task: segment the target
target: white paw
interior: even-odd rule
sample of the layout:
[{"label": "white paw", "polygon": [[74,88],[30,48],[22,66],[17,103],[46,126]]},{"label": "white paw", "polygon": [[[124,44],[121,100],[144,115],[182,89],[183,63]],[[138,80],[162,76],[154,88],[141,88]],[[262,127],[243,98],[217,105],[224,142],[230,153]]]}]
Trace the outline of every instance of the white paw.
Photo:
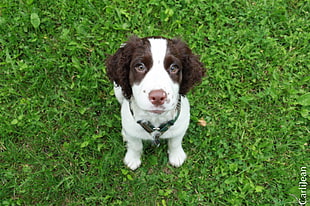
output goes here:
[{"label": "white paw", "polygon": [[125,166],[126,164],[131,170],[135,170],[136,169],[141,165],[141,161],[139,156],[131,154],[130,155],[127,151],[125,158],[124,159]]},{"label": "white paw", "polygon": [[182,148],[181,149],[171,152],[169,152],[169,162],[172,166],[179,167],[183,164],[186,158],[186,155]]}]

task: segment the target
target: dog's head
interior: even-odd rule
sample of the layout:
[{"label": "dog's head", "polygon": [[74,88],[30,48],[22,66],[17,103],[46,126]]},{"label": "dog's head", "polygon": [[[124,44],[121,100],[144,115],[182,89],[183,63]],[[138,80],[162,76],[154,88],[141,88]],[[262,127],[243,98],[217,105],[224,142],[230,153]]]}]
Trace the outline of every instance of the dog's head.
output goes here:
[{"label": "dog's head", "polygon": [[144,38],[132,37],[129,41],[122,45],[115,54],[109,57],[106,64],[108,77],[122,88],[123,94],[128,100],[133,96],[137,104],[141,109],[158,113],[173,109],[177,103],[179,94],[184,95],[196,84],[201,82],[201,78],[204,76],[205,72],[203,65],[199,60],[198,56],[194,55],[187,45],[178,39],[168,39],[161,37],[148,37]]}]

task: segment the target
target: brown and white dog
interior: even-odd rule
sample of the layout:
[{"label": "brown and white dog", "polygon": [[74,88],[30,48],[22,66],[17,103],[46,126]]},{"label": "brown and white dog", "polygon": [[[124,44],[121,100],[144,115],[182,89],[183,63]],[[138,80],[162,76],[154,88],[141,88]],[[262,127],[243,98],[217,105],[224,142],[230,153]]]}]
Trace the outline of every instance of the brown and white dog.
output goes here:
[{"label": "brown and white dog", "polygon": [[182,147],[182,139],[185,134],[189,124],[190,114],[190,106],[188,100],[185,95],[194,85],[200,83],[205,73],[205,69],[199,60],[198,56],[194,55],[187,45],[178,39],[169,39],[161,37],[149,37],[143,38],[131,37],[128,42],[122,45],[115,54],[109,57],[106,64],[108,77],[114,82],[114,87],[115,95],[121,105],[122,129],[123,140],[127,142],[127,152],[124,159],[124,163],[131,169],[134,170],[140,166],[143,147],[142,140],[152,140],[157,146],[159,143],[159,139],[168,139],[168,145],[169,161],[171,165],[178,167],[182,165],[186,158],[186,155]]}]

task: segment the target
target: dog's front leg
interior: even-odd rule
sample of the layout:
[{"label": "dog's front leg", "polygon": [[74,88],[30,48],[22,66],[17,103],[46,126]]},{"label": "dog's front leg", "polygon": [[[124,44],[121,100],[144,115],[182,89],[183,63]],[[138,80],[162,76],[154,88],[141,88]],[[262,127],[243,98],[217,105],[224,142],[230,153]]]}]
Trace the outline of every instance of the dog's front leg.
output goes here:
[{"label": "dog's front leg", "polygon": [[124,159],[124,163],[131,169],[134,170],[138,168],[141,164],[141,160],[140,160],[142,152],[143,147],[142,140],[137,138],[128,138],[128,137],[126,138],[127,144],[127,151]]},{"label": "dog's front leg", "polygon": [[183,137],[176,137],[168,140],[168,145],[169,161],[171,165],[177,167],[181,166],[184,162],[186,158],[186,155],[182,147],[182,141]]}]

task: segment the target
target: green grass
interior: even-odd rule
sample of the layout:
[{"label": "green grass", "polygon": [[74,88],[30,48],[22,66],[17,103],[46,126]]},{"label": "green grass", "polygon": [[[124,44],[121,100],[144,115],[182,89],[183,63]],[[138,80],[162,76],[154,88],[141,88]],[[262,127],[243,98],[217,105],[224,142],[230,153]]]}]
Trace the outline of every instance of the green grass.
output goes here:
[{"label": "green grass", "polygon": [[[305,0],[253,1],[248,0],[236,1],[219,0],[215,1],[186,0],[177,2],[170,0],[160,3],[156,1],[107,1],[103,0],[69,1],[2,0],[0,7],[0,205],[185,205],[298,205],[296,198],[300,198],[299,182],[301,177],[300,168],[305,166],[310,173],[309,125],[310,97],[309,89],[310,75],[310,2]],[[122,161],[126,149],[120,134],[120,120],[119,105],[113,96],[112,85],[107,79],[104,63],[108,55],[113,53],[132,33],[139,36],[162,35],[169,37],[182,37],[201,58],[209,72],[201,85],[195,88],[188,96],[191,103],[191,123],[183,143],[188,159],[181,168],[172,168],[168,163],[165,144],[155,151],[146,150],[141,168],[133,172],[127,169]],[[199,118],[207,122],[205,127],[198,124]],[[306,191],[310,202],[310,186]]]}]

